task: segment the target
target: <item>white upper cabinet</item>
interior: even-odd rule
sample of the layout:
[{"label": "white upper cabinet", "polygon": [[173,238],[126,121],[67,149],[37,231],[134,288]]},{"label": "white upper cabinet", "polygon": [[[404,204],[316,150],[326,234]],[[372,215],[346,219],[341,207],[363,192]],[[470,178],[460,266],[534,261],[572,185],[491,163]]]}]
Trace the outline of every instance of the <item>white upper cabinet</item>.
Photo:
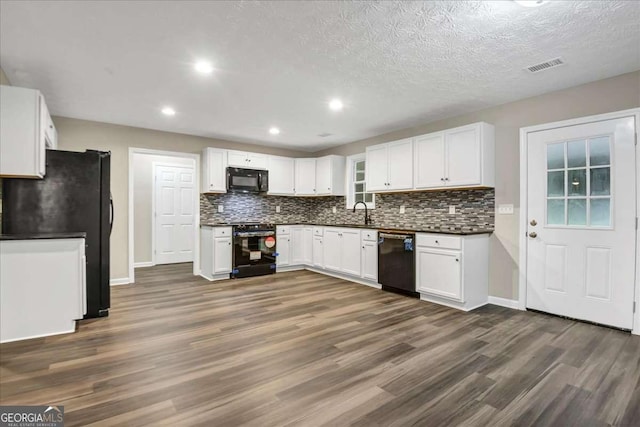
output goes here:
[{"label": "white upper cabinet", "polygon": [[18,177],[41,178],[45,176],[45,149],[57,149],[57,133],[42,94],[37,90],[1,85],[0,93],[0,177]]},{"label": "white upper cabinet", "polygon": [[344,156],[330,155],[316,159],[316,179],[315,186],[317,195],[324,195],[345,196],[345,160]]},{"label": "white upper cabinet", "polygon": [[205,148],[203,151],[202,166],[202,187],[201,191],[204,193],[226,193],[226,178],[227,156],[227,150],[211,148]]},{"label": "white upper cabinet", "polygon": [[431,134],[416,137],[414,142],[415,156],[414,172],[416,189],[467,187],[491,187],[495,186],[494,177],[494,145],[495,133],[493,125],[481,122],[465,126]]},{"label": "white upper cabinet", "polygon": [[412,139],[406,139],[368,147],[366,148],[366,177],[367,191],[374,191],[378,192],[387,191],[408,190],[413,188],[413,143]]},{"label": "white upper cabinet", "polygon": [[295,195],[312,196],[316,195],[316,158],[300,158],[295,160]]},{"label": "white upper cabinet", "polygon": [[291,158],[276,156],[269,156],[268,159],[269,183],[269,189],[268,194],[275,195],[294,195],[295,181],[295,160]]},{"label": "white upper cabinet", "polygon": [[268,156],[264,154],[245,152],[230,150],[228,153],[228,166],[233,167],[252,169],[268,169]]}]

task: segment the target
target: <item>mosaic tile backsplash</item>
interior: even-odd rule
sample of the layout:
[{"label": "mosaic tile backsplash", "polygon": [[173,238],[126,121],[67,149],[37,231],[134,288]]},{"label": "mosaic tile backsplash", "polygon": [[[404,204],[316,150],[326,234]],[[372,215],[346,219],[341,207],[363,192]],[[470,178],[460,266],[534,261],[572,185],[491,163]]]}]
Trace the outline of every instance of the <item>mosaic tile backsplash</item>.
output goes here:
[{"label": "mosaic tile backsplash", "polygon": [[[376,194],[376,207],[371,213],[373,224],[378,227],[415,229],[494,230],[495,194],[494,189],[479,189],[477,190],[455,190],[382,194]],[[361,209],[353,213],[351,209],[345,209],[345,197],[319,197],[315,198],[268,196],[240,194],[222,194],[218,195],[201,195],[201,222],[210,224],[223,223],[254,222],[335,224],[364,224],[364,213]],[[224,204],[224,213],[217,213],[217,204]],[[456,214],[449,214],[449,206],[456,206]],[[405,205],[405,214],[399,214],[400,205]],[[280,206],[281,212],[276,214],[276,206]],[[334,206],[338,209],[335,214],[331,211]]]}]

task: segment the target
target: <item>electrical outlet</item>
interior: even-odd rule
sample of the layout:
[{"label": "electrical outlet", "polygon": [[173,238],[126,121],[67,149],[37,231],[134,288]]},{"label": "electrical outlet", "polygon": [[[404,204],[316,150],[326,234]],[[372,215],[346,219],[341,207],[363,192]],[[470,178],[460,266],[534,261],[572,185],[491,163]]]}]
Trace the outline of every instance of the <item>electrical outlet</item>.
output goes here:
[{"label": "electrical outlet", "polygon": [[454,205],[450,205],[452,206],[449,206],[449,214],[455,214],[456,212],[456,207]]},{"label": "electrical outlet", "polygon": [[275,211],[276,209],[276,213],[280,213],[281,212],[281,208],[278,204],[278,206],[276,206]]},{"label": "electrical outlet", "polygon": [[332,209],[332,213],[336,214],[337,213],[337,209],[336,206],[333,206]]},{"label": "electrical outlet", "polygon": [[401,205],[399,209],[399,213],[402,214],[406,213],[405,212],[405,206],[403,205]]},{"label": "electrical outlet", "polygon": [[498,205],[498,214],[507,215],[513,215],[514,213],[514,206],[511,204],[500,204],[502,205]]},{"label": "electrical outlet", "polygon": [[222,205],[218,205],[218,209],[217,207],[218,213],[223,213],[224,211],[224,206]]}]

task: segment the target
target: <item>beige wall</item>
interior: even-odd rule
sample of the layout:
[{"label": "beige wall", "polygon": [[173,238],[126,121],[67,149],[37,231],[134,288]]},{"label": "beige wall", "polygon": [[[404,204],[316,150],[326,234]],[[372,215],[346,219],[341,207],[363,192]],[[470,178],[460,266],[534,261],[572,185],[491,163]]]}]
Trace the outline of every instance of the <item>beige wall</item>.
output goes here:
[{"label": "beige wall", "polygon": [[81,151],[88,149],[111,151],[112,155],[111,186],[115,208],[114,228],[111,239],[111,279],[128,278],[128,148],[132,147],[200,154],[204,147],[215,147],[244,150],[285,156],[300,157],[308,155],[308,153],[226,141],[186,135],[75,119],[59,117],[52,117],[58,132],[59,149],[66,150]]},{"label": "beige wall", "polygon": [[[148,263],[152,261],[152,224],[154,179],[153,162],[190,166],[196,167],[193,159],[182,157],[153,155],[149,154],[135,153],[133,157],[134,209],[134,263]],[[193,196],[198,198],[197,194]]]},{"label": "beige wall", "polygon": [[3,85],[11,85],[6,75],[2,69],[1,67],[0,70],[0,84]]},{"label": "beige wall", "polygon": [[[519,128],[527,126],[638,107],[640,106],[640,71],[631,73],[523,100],[444,120],[438,121],[356,142],[316,153],[316,155],[334,154],[349,155],[364,152],[366,146],[441,130],[483,120],[496,126],[496,204],[512,204],[519,208]],[[496,230],[491,239],[490,295],[511,299],[518,299],[519,209],[512,215],[496,215]]]}]

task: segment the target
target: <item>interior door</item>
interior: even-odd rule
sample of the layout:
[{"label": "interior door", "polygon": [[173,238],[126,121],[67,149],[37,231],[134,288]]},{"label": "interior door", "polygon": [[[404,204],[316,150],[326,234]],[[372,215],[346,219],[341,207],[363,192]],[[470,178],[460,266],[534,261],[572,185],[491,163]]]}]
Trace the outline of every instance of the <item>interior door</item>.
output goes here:
[{"label": "interior door", "polygon": [[551,313],[631,330],[633,321],[636,208],[634,118],[630,117],[596,122],[530,133],[527,138],[528,164],[527,215],[528,219],[527,256],[527,307]]},{"label": "interior door", "polygon": [[155,178],[154,183],[155,202],[154,206],[155,226],[155,237],[154,241],[155,259],[155,264],[164,264],[188,262],[193,262],[194,206],[194,172],[193,167],[179,166],[174,166],[155,164],[154,169]]}]

